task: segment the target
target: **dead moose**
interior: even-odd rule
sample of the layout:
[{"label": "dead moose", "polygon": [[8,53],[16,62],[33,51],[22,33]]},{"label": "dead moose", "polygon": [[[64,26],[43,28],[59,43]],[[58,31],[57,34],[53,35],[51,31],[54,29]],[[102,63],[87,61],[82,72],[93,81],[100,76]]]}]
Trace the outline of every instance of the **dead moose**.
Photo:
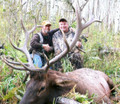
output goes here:
[{"label": "dead moose", "polygon": [[70,46],[66,40],[67,39],[64,39],[67,46],[67,49],[66,49],[57,56],[52,59],[49,61],[47,61],[46,65],[41,68],[35,68],[31,58],[27,49],[27,44],[29,35],[38,27],[35,20],[35,26],[29,31],[28,32],[21,21],[22,27],[25,33],[25,42],[22,48],[19,48],[12,44],[12,41],[11,43],[14,48],[22,52],[26,55],[28,62],[29,63],[22,63],[19,59],[19,62],[15,62],[11,61],[4,57],[2,58],[5,63],[11,67],[18,70],[25,70],[30,72],[30,79],[26,86],[26,91],[21,101],[20,100],[20,104],[48,104],[53,102],[53,99],[63,95],[67,93],[76,85],[76,92],[78,92],[82,94],[86,94],[87,91],[90,98],[92,94],[95,94],[96,95],[94,99],[95,102],[98,103],[102,103],[102,101],[106,102],[108,104],[112,104],[111,99],[112,93],[111,95],[111,90],[114,86],[113,82],[112,81],[107,75],[100,71],[96,71],[88,68],[83,68],[73,71],[74,72],[63,73],[52,70],[49,70],[49,67],[57,61],[66,55],[75,45],[78,38],[82,31],[94,22],[101,22],[98,20],[93,19],[83,24],[82,23],[82,19],[81,14],[82,8],[79,8],[77,4],[76,8],[77,26],[75,36]]}]

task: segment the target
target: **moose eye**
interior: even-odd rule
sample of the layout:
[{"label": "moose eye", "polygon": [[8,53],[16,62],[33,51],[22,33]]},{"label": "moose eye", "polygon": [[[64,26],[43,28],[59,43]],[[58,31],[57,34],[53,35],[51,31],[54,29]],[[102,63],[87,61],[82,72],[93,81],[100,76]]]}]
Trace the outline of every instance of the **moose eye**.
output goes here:
[{"label": "moose eye", "polygon": [[45,89],[45,87],[41,87],[40,91],[39,89],[40,92]]},{"label": "moose eye", "polygon": [[41,87],[38,92],[37,95],[39,96],[41,92],[42,91],[46,88],[45,87]]}]

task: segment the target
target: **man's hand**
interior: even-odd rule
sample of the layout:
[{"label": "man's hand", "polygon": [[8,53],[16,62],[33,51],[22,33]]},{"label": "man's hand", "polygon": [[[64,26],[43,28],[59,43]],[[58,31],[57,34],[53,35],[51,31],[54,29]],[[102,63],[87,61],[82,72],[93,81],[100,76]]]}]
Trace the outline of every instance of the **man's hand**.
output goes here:
[{"label": "man's hand", "polygon": [[80,48],[82,47],[82,43],[79,41],[77,41],[76,45],[79,49]]},{"label": "man's hand", "polygon": [[48,44],[44,44],[42,45],[44,50],[48,52],[52,49]]},{"label": "man's hand", "polygon": [[75,28],[69,27],[71,28],[69,28],[71,32],[75,32]]}]

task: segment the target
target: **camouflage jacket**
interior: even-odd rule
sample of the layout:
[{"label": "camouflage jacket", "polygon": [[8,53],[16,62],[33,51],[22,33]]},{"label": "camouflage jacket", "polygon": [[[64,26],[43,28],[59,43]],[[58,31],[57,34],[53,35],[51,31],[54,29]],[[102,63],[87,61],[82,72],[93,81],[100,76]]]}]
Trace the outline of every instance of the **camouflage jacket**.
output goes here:
[{"label": "camouflage jacket", "polygon": [[[54,34],[52,38],[53,44],[55,55],[57,55],[63,51],[66,47],[66,45],[63,39],[63,36],[61,31],[60,30],[55,33]],[[69,32],[65,33],[66,39],[69,45],[70,45],[75,34],[75,33],[71,31],[67,31]],[[73,48],[72,52],[74,50]]]}]

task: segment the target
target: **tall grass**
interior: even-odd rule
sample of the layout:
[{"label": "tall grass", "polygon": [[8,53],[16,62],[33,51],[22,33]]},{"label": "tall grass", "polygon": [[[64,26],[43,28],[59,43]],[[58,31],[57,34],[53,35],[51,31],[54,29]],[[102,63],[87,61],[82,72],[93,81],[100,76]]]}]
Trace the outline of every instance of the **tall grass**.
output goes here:
[{"label": "tall grass", "polygon": [[117,34],[115,35],[105,31],[106,32],[98,32],[98,30],[94,30],[89,33],[89,34],[87,43],[83,43],[84,45],[84,49],[86,52],[87,53],[82,55],[84,55],[84,66],[90,68],[103,71],[104,72],[111,77],[116,77],[116,73],[119,78],[120,78],[120,60],[119,62],[120,58],[120,44],[119,39],[120,41],[120,35]]}]

